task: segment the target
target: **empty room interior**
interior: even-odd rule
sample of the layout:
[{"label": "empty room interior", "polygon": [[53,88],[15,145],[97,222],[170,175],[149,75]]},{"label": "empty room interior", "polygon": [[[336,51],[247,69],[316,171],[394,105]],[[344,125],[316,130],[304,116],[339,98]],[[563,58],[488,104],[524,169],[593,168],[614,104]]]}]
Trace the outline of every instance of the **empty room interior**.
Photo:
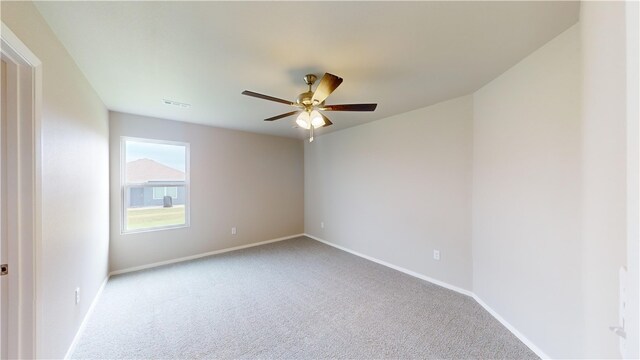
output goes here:
[{"label": "empty room interior", "polygon": [[639,91],[639,3],[635,1],[355,1],[247,2],[183,1],[2,1],[0,5],[2,50],[0,153],[1,312],[0,355],[1,359],[329,359],[639,359]]}]

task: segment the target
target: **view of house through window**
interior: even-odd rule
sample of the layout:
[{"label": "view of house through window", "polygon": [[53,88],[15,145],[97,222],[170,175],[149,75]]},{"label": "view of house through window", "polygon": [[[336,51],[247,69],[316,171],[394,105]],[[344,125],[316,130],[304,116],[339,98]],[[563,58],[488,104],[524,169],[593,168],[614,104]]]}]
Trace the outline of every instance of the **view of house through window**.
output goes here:
[{"label": "view of house through window", "polygon": [[128,232],[188,226],[188,144],[184,143],[122,137],[123,164],[122,168],[123,176],[123,232]]}]

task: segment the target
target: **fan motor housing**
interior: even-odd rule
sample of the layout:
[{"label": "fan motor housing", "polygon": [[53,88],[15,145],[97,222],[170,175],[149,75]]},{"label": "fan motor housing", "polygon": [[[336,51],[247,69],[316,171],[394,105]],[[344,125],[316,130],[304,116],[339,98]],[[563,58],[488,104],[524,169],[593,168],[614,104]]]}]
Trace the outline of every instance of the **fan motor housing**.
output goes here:
[{"label": "fan motor housing", "polygon": [[312,101],[313,93],[312,91],[306,91],[308,92],[301,93],[296,99],[296,103],[298,104],[307,106],[312,105]]}]

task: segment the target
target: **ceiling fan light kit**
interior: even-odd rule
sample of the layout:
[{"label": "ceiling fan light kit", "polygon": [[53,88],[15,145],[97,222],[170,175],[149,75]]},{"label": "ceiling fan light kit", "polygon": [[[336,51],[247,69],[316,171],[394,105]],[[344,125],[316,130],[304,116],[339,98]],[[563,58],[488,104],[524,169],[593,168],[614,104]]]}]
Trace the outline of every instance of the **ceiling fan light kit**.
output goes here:
[{"label": "ceiling fan light kit", "polygon": [[297,110],[268,118],[264,121],[273,121],[293,115],[297,113],[296,124],[302,128],[310,130],[310,134],[309,141],[312,142],[314,137],[314,129],[334,124],[323,114],[318,110],[329,111],[374,111],[378,104],[353,104],[331,105],[325,105],[326,98],[342,83],[343,79],[330,73],[325,73],[315,91],[312,91],[312,86],[318,78],[313,74],[308,74],[304,76],[305,83],[309,86],[309,90],[298,95],[295,102],[282,99],[245,90],[241,94],[262,99],[281,103],[300,108]]},{"label": "ceiling fan light kit", "polygon": [[314,128],[325,126],[325,120],[317,110],[313,110],[310,114],[311,124]]},{"label": "ceiling fan light kit", "polygon": [[296,120],[296,124],[300,127],[304,129],[310,129],[310,125],[309,120],[310,116],[308,112],[304,111],[299,114]]},{"label": "ceiling fan light kit", "polygon": [[321,114],[316,110],[312,110],[311,112],[305,111],[301,112],[298,116],[296,120],[297,125],[302,128],[309,130],[311,127],[318,128],[326,125],[325,121]]}]

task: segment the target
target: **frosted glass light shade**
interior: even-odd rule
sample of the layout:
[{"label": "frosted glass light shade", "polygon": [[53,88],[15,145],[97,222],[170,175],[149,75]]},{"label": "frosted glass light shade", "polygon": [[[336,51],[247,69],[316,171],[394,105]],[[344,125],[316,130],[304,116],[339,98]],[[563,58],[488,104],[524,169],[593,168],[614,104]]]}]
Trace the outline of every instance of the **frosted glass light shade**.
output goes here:
[{"label": "frosted glass light shade", "polygon": [[306,129],[310,129],[311,126],[309,113],[305,111],[304,111],[297,117],[296,121],[297,125],[302,128]]},{"label": "frosted glass light shade", "polygon": [[321,127],[325,125],[325,121],[323,117],[317,110],[313,110],[310,115],[311,121],[312,126],[315,128]]}]

